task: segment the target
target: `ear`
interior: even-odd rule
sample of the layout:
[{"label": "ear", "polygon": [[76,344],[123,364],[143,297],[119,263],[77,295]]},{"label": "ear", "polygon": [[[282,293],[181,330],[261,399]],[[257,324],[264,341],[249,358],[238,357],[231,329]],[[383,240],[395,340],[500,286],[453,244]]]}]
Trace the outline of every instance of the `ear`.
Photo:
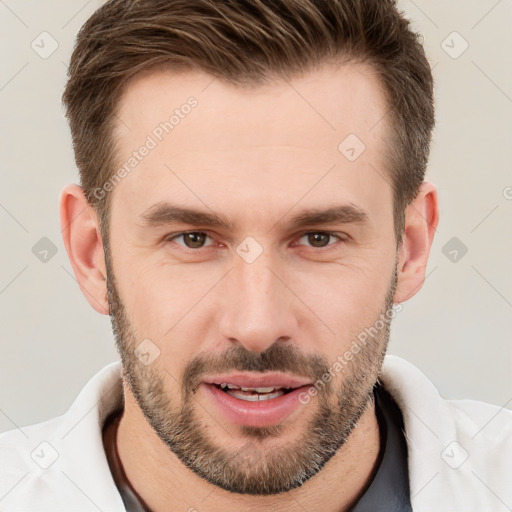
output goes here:
[{"label": "ear", "polygon": [[81,290],[91,306],[100,313],[108,315],[109,309],[106,292],[106,272],[105,259],[98,217],[94,209],[87,200],[81,187],[75,184],[66,186],[62,191],[60,198],[60,214],[61,230],[65,247],[75,275]]},{"label": "ear", "polygon": [[428,258],[439,219],[438,193],[436,188],[431,182],[424,182],[421,186],[416,198],[410,203],[405,212],[405,230],[402,242],[398,251],[398,278],[394,301],[396,303],[404,302],[415,295],[423,285]]}]

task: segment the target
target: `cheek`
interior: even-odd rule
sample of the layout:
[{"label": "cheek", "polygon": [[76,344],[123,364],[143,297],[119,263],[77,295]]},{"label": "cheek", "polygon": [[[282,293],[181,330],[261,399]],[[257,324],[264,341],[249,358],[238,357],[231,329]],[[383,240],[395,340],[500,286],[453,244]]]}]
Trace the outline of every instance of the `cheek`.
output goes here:
[{"label": "cheek", "polygon": [[318,272],[312,271],[305,273],[296,282],[295,294],[314,312],[314,315],[305,307],[304,328],[315,333],[315,347],[320,348],[320,343],[324,344],[321,350],[326,354],[338,353],[343,350],[366,328],[372,325],[383,311],[392,278],[392,266],[369,262],[359,262],[357,267],[330,264],[319,268]]},{"label": "cheek", "polygon": [[164,360],[174,365],[183,358],[185,360],[190,359],[197,352],[197,347],[189,339],[205,339],[207,326],[212,324],[212,318],[204,313],[213,309],[209,306],[215,298],[214,286],[223,273],[218,274],[211,268],[202,267],[203,272],[195,265],[183,266],[164,264],[145,263],[138,266],[132,263],[130,272],[126,266],[123,286],[119,285],[121,296],[133,330],[142,339],[148,338],[158,345]]}]

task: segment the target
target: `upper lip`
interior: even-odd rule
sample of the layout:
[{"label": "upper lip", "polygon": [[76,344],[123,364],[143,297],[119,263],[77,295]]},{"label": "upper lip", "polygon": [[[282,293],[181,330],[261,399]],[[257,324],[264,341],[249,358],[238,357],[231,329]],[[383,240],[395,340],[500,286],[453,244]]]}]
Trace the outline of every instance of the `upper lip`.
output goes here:
[{"label": "upper lip", "polygon": [[261,374],[249,373],[235,373],[228,375],[213,376],[204,379],[204,383],[219,385],[225,383],[247,388],[272,387],[296,388],[311,384],[311,381],[304,378],[297,377],[279,373],[265,373]]}]

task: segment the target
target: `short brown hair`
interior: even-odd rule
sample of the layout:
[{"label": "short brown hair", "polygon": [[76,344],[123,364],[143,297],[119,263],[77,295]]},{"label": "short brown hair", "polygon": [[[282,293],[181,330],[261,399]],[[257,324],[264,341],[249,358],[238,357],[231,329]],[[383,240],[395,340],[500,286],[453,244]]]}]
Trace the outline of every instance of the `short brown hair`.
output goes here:
[{"label": "short brown hair", "polygon": [[80,30],[69,68],[69,78],[63,96],[71,129],[76,161],[85,195],[98,212],[103,227],[107,231],[110,193],[100,200],[92,193],[110,178],[115,169],[115,150],[113,133],[119,99],[130,79],[140,72],[160,67],[172,69],[198,69],[236,85],[257,85],[276,75],[288,78],[315,68],[321,63],[354,61],[369,63],[379,76],[386,97],[390,128],[387,166],[394,193],[394,213],[397,244],[402,238],[405,208],[416,195],[424,178],[434,123],[433,78],[419,36],[410,29],[410,23],[397,8],[395,0],[109,0],[93,14]]}]

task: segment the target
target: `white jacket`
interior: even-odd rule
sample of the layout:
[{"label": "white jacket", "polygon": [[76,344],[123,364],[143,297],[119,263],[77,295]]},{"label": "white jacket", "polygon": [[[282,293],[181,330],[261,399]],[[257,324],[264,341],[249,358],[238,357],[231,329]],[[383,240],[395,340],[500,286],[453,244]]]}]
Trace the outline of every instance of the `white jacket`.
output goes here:
[{"label": "white jacket", "polygon": [[[423,373],[402,358],[387,355],[380,380],[396,401],[403,414],[408,448],[411,499],[414,512],[502,512],[512,510],[512,411],[492,405],[470,400],[444,400]],[[112,478],[102,445],[102,425],[109,413],[120,407],[122,400],[121,364],[117,362],[105,367],[87,383],[66,414],[42,423],[10,431],[0,435],[0,512],[124,512],[123,503]]]}]

